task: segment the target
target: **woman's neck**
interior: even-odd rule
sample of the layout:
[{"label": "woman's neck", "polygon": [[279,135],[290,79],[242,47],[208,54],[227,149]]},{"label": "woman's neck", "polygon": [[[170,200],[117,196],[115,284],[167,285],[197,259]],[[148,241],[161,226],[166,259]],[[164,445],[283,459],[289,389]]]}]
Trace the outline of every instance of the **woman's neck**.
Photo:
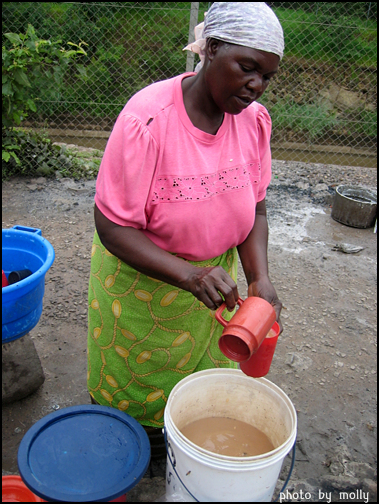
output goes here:
[{"label": "woman's neck", "polygon": [[215,135],[222,124],[224,115],[216,106],[214,102],[209,97],[207,93],[205,84],[203,80],[203,74],[201,71],[197,74],[186,78],[182,80],[183,101],[188,116],[195,127],[207,133]]}]

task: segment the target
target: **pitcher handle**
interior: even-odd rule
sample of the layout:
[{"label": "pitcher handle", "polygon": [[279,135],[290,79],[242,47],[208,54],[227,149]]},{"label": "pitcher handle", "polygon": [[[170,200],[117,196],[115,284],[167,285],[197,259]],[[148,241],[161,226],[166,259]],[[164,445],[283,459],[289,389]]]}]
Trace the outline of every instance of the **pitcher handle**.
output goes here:
[{"label": "pitcher handle", "polygon": [[[221,325],[225,327],[228,323],[230,321],[226,321],[222,316],[222,313],[226,307],[226,303],[224,301],[216,311],[215,316],[216,319]],[[242,306],[243,302],[245,302],[239,296],[237,303],[240,305],[238,306]]]}]

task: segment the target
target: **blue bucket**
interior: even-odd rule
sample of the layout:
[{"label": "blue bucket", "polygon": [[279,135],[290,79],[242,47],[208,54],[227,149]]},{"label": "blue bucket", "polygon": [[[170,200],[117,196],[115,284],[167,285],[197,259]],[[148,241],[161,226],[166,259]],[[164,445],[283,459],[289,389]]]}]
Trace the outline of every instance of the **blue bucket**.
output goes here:
[{"label": "blue bucket", "polygon": [[53,263],[55,255],[53,247],[46,239],[42,237],[40,229],[21,226],[15,226],[10,229],[2,229],[2,267],[7,277],[11,271],[29,269],[33,273],[28,277],[13,284],[2,288],[2,343],[6,343],[23,336],[36,326],[42,313],[42,304],[45,286],[45,274]]},{"label": "blue bucket", "polygon": [[150,442],[145,430],[134,418],[124,412],[108,406],[88,405],[76,405],[51,413],[38,421],[28,430],[21,441],[18,451],[18,466],[21,478],[25,484],[33,493],[46,501],[71,502],[92,502],[125,501],[125,494],[139,482],[147,470],[150,459]]}]

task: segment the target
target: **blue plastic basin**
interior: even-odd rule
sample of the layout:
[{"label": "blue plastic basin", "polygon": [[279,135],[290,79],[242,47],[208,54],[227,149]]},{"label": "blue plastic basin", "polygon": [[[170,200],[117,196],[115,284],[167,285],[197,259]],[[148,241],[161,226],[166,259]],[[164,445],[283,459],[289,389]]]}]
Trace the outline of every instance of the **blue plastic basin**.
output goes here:
[{"label": "blue plastic basin", "polygon": [[36,326],[41,316],[45,283],[45,274],[51,266],[54,260],[55,254],[53,247],[46,239],[42,237],[40,229],[21,226],[15,226],[10,229],[2,229],[2,268],[7,276],[12,271],[27,269],[32,270],[32,275],[16,283],[2,288],[2,344],[14,340],[23,336]]}]

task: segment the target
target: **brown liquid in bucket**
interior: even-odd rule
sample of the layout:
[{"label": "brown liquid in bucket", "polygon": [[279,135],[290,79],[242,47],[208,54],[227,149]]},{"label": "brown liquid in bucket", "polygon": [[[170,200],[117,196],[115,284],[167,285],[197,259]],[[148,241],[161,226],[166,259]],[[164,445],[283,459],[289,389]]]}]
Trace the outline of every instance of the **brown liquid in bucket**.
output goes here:
[{"label": "brown liquid in bucket", "polygon": [[181,429],[184,436],[197,445],[209,451],[228,456],[239,457],[246,457],[259,455],[271,451],[274,447],[268,436],[258,429],[251,425],[245,422],[229,418],[221,417],[208,417],[192,422]]}]

